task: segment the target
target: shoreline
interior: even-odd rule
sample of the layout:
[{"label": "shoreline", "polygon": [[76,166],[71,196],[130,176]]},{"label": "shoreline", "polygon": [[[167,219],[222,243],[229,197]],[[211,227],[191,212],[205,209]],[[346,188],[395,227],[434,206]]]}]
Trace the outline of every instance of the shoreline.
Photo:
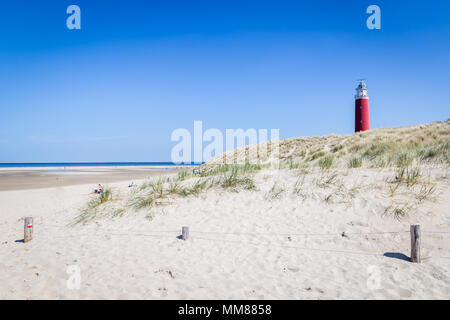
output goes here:
[{"label": "shoreline", "polygon": [[0,168],[0,191],[17,190],[26,190],[46,188],[54,188],[86,184],[105,184],[124,181],[132,182],[134,180],[148,179],[153,176],[176,172],[185,166],[88,166],[70,167],[68,170],[67,167],[54,167],[16,167]]}]

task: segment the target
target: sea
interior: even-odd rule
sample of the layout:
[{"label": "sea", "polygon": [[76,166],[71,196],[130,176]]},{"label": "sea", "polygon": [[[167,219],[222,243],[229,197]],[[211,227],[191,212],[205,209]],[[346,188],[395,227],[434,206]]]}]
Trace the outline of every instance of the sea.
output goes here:
[{"label": "sea", "polygon": [[0,163],[0,168],[23,167],[96,167],[100,167],[132,166],[177,166],[184,165],[188,166],[195,165],[199,165],[203,163],[185,163],[161,162],[53,162],[51,163]]}]

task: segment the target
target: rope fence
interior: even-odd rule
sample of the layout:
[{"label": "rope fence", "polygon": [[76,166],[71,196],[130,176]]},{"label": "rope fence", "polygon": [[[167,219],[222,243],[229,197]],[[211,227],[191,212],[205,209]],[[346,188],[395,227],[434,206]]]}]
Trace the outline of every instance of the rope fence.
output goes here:
[{"label": "rope fence", "polygon": [[[416,262],[420,262],[420,257],[421,233],[429,235],[437,235],[450,234],[450,231],[426,231],[420,232],[420,226],[412,226],[410,231],[358,232],[314,233],[292,233],[250,232],[229,232],[211,231],[191,230],[187,227],[177,230],[145,230],[123,229],[101,228],[93,229],[89,236],[98,236],[102,237],[115,236],[138,236],[160,238],[171,238],[176,237],[183,240],[187,240],[190,238],[203,241],[212,241],[266,247],[274,247],[291,249],[317,251],[333,253],[367,255],[375,256],[386,255],[386,248],[381,248],[379,243],[368,240],[371,245],[376,245],[378,252],[366,251],[355,251],[339,249],[327,249],[301,246],[289,245],[267,242],[246,241],[209,237],[207,236],[212,234],[221,236],[226,235],[236,236],[267,237],[287,237],[287,241],[293,241],[293,237],[321,237],[326,240],[336,241],[336,237],[343,239],[349,236],[390,235],[400,235],[411,234],[411,261]],[[32,218],[28,217],[25,224],[25,235],[29,242],[32,238],[32,233],[33,227]],[[57,225],[51,224],[43,224],[47,227],[58,228],[64,228],[67,232],[72,229],[68,226]],[[397,239],[396,241],[391,242],[391,248],[395,246],[395,250],[404,251],[404,248],[399,248],[400,243]],[[73,235],[67,234],[56,238],[84,237],[78,233]],[[432,256],[435,258],[450,259],[450,257],[446,257]],[[416,233],[414,228],[419,229]],[[447,240],[442,237],[440,240]]]},{"label": "rope fence", "polygon": [[[393,234],[401,234],[410,233],[410,231],[398,231],[376,232],[347,232],[325,233],[286,233],[254,232],[231,232],[209,231],[201,231],[193,229],[190,229],[190,233],[212,234],[233,235],[256,236],[262,236],[260,235],[269,236],[325,236],[339,236],[341,237],[349,235],[362,235],[370,235]],[[121,231],[141,233],[180,233],[181,229],[177,230],[148,230],[120,229],[102,228],[98,228],[94,231]],[[450,231],[422,231],[422,233],[433,234],[450,234]],[[72,228],[68,226],[60,225],[44,224],[47,226],[58,228]],[[130,232],[129,235],[133,235]]]}]

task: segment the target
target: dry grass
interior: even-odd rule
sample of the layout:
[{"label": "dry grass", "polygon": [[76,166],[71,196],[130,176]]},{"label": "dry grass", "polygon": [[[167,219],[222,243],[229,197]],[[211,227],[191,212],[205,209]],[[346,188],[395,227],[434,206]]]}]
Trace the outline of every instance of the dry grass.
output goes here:
[{"label": "dry grass", "polygon": [[418,167],[414,167],[414,168],[406,166],[407,167],[403,166],[402,167],[398,167],[395,176],[394,180],[391,182],[396,183],[405,183],[407,187],[411,187],[415,185],[419,182],[421,175],[420,169]]},{"label": "dry grass", "polygon": [[420,203],[421,202],[425,200],[430,198],[432,194],[436,191],[436,186],[434,185],[423,184],[419,190],[419,191],[416,196],[416,197]]},{"label": "dry grass", "polygon": [[399,220],[400,220],[408,215],[412,208],[412,206],[407,204],[393,204],[386,208],[385,213],[387,215],[391,215],[395,218]]},{"label": "dry grass", "polygon": [[305,178],[304,176],[298,178],[293,187],[293,193],[297,195],[302,195],[303,193]]},{"label": "dry grass", "polygon": [[[405,127],[378,129],[347,135],[331,135],[319,137],[304,138],[293,138],[285,140],[280,140],[279,149],[279,159],[282,167],[288,167],[292,169],[311,165],[326,169],[332,167],[351,168],[362,167],[377,168],[394,167],[409,167],[415,164],[429,164],[445,166],[450,164],[450,120],[443,122],[435,122],[430,124]],[[260,153],[249,152],[249,148],[257,148],[258,151],[266,147],[267,143],[254,146],[247,146],[233,151],[237,158],[252,163],[258,163],[262,165],[270,165],[274,160],[271,148],[264,156]],[[226,154],[224,153],[200,167],[200,171],[204,173],[216,170],[225,163]],[[259,154],[258,158],[250,159],[248,154]]]},{"label": "dry grass", "polygon": [[103,213],[102,209],[106,203],[113,201],[113,191],[109,188],[104,188],[103,192],[99,194],[95,194],[81,211],[81,212],[75,219],[72,225],[75,225],[81,223],[85,223],[95,218]]},{"label": "dry grass", "polygon": [[362,157],[353,157],[349,159],[348,163],[348,167],[351,168],[357,168],[362,166]]},{"label": "dry grass", "polygon": [[323,174],[318,178],[316,182],[317,186],[324,188],[327,188],[336,183],[337,183],[338,179],[338,173],[334,172],[332,172],[328,174]]},{"label": "dry grass", "polygon": [[247,165],[240,166],[236,165],[228,166],[219,166],[210,172],[201,174],[195,177],[185,170],[180,171],[175,179],[167,179],[169,180],[160,179],[143,184],[140,189],[133,197],[129,203],[129,206],[137,210],[146,208],[150,209],[155,207],[169,204],[173,202],[176,198],[180,198],[192,196],[196,197],[212,188],[221,188],[227,191],[239,192],[241,190],[258,190],[251,173],[260,170],[261,166]]},{"label": "dry grass", "polygon": [[319,160],[318,164],[321,169],[323,170],[330,169],[333,164],[334,158],[334,156],[332,155],[328,155]]},{"label": "dry grass", "polygon": [[286,191],[284,187],[281,186],[280,187],[278,182],[274,182],[274,183],[268,193],[267,196],[269,199],[280,199],[285,191]]},{"label": "dry grass", "polygon": [[[441,166],[447,171],[450,165],[449,157],[450,143],[450,121],[426,125],[400,128],[378,129],[351,135],[331,135],[322,137],[296,138],[280,141],[280,168],[290,169],[299,178],[289,190],[275,181],[267,194],[266,199],[280,199],[286,191],[303,198],[310,197],[318,199],[316,195],[305,188],[305,174],[319,171],[319,176],[311,178],[310,183],[314,190],[313,184],[323,189],[318,192],[320,198],[327,203],[350,202],[362,187],[356,184],[348,189],[343,182],[351,170],[348,168],[391,168],[395,170],[394,178],[387,178],[390,198],[395,198],[401,187],[402,195],[406,193],[419,203],[432,197],[436,189],[430,182],[426,183],[422,175],[423,165]],[[113,215],[123,215],[127,208],[145,209],[153,215],[155,209],[184,197],[196,197],[211,189],[236,192],[244,190],[258,190],[254,177],[261,170],[273,167],[274,159],[270,149],[265,158],[253,159],[242,164],[224,164],[222,155],[199,167],[198,172],[194,173],[187,169],[180,170],[175,177],[146,182],[132,192],[127,204],[120,208],[112,208]],[[91,200],[77,218],[78,223],[88,221],[100,215],[103,210],[113,198],[111,190],[107,189],[97,198]],[[392,203],[385,211],[398,219],[407,215],[411,210],[413,204],[398,204],[392,199]],[[253,147],[260,148],[264,145],[250,146],[233,151],[237,158],[250,154],[249,149]],[[263,181],[271,177],[267,173],[261,174]]]}]

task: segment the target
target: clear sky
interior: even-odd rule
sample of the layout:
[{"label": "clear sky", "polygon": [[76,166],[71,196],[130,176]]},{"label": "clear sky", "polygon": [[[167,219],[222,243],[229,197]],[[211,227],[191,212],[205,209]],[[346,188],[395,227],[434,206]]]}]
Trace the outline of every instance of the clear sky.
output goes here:
[{"label": "clear sky", "polygon": [[[242,0],[124,1],[25,1],[1,1],[0,11],[0,162],[153,161],[170,161],[170,152],[175,143],[170,141],[172,130],[179,128],[193,129],[193,120],[202,120],[204,128],[280,129],[280,138],[352,133],[354,129],[354,93],[358,78],[365,78],[369,90],[371,128],[409,125],[447,120],[450,116],[450,1],[382,1],[378,0],[338,1],[246,1]],[[71,3],[81,7],[81,30],[68,30],[66,9]],[[381,9],[381,30],[368,30],[366,7],[376,3]]]}]

